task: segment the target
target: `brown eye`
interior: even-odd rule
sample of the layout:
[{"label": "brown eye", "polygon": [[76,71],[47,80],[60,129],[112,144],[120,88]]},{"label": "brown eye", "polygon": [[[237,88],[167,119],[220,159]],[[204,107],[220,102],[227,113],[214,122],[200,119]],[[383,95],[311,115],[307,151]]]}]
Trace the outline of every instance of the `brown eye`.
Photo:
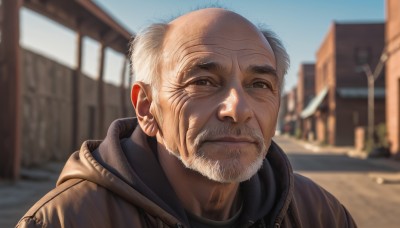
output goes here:
[{"label": "brown eye", "polygon": [[211,86],[213,85],[209,80],[205,79],[202,79],[194,81],[193,85],[194,83],[194,85],[203,86]]},{"label": "brown eye", "polygon": [[251,86],[253,88],[259,88],[266,89],[270,88],[269,84],[265,82],[259,81],[254,82]]}]

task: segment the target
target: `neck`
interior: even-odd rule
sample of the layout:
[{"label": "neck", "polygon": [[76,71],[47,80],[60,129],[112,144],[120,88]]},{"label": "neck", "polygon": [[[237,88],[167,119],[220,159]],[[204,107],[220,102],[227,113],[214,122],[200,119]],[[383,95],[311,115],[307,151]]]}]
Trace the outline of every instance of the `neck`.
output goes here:
[{"label": "neck", "polygon": [[185,209],[195,215],[209,219],[222,221],[230,218],[240,209],[241,203],[239,192],[239,183],[221,183],[211,180],[195,171],[186,168],[180,160],[173,155],[171,155],[162,145],[158,145],[158,154],[160,163],[163,170],[177,195]]}]

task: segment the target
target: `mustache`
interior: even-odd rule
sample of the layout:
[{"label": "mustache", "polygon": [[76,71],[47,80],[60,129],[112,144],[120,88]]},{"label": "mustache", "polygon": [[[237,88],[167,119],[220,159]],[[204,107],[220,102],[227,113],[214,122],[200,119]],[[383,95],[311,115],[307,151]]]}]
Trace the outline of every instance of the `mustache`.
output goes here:
[{"label": "mustache", "polygon": [[250,138],[255,141],[261,152],[265,147],[264,139],[261,133],[246,125],[238,125],[240,126],[229,124],[222,124],[220,125],[211,127],[203,130],[199,132],[194,141],[194,147],[196,150],[200,147],[202,143],[211,139],[217,138],[221,136],[228,136],[245,137]]}]

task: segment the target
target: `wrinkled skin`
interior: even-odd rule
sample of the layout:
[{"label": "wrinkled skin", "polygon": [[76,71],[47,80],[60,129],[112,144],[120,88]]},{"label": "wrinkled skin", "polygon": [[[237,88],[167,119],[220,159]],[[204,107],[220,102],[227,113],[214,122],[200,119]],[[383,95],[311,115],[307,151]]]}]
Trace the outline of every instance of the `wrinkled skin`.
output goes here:
[{"label": "wrinkled skin", "polygon": [[[194,26],[190,21],[180,18],[171,23],[165,42],[162,84],[159,93],[159,104],[162,115],[161,128],[164,133],[160,137],[169,150],[178,155],[185,165],[190,167],[193,162],[194,155],[204,156],[208,160],[220,162],[221,167],[227,170],[218,181],[237,181],[242,181],[255,173],[239,178],[240,174],[256,160],[265,157],[265,147],[269,145],[274,132],[279,105],[279,81],[275,73],[275,59],[269,43],[252,27],[246,26],[243,21],[227,24],[217,20],[200,22],[198,27]],[[213,134],[201,140],[199,145],[194,145],[199,133],[210,130],[221,134]],[[240,130],[243,134],[235,134]]]},{"label": "wrinkled skin", "polygon": [[140,125],[149,136],[156,136],[159,143],[159,160],[167,176],[186,209],[198,215],[220,220],[228,218],[235,210],[235,204],[238,200],[238,183],[247,179],[254,175],[261,165],[275,131],[280,99],[280,81],[276,73],[276,60],[270,45],[257,28],[241,16],[226,10],[216,9],[204,9],[184,15],[171,22],[164,40],[161,68],[161,86],[158,90],[158,99],[154,101],[148,86],[138,83],[133,86],[132,95]]}]

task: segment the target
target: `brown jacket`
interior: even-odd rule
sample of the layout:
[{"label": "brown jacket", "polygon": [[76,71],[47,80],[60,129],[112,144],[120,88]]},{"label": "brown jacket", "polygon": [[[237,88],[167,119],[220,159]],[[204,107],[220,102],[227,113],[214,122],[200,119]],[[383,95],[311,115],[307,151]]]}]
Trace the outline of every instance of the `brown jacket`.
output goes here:
[{"label": "brown jacket", "polygon": [[[136,118],[116,120],[110,127],[104,141],[86,141],[79,152],[75,152],[68,160],[57,183],[57,187],[42,198],[28,211],[18,223],[16,227],[175,227],[190,227],[186,214],[178,199],[163,173],[156,156],[156,143],[154,139],[146,136],[137,125]],[[338,227],[343,228],[356,226],[348,211],[329,193],[310,180],[300,175],[293,173],[287,157],[276,144],[272,143],[263,166],[257,174],[249,180],[241,183],[241,190],[244,200],[243,209],[240,219],[240,227]]]}]

